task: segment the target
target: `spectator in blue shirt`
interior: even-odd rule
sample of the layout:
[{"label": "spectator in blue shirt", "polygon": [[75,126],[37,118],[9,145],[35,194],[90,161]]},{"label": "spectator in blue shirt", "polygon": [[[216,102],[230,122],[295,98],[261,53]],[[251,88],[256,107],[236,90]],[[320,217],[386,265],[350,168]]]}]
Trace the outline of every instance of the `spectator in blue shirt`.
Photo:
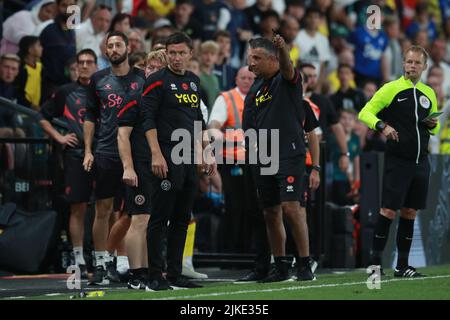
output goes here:
[{"label": "spectator in blue shirt", "polygon": [[348,42],[354,47],[355,63],[355,81],[359,87],[364,81],[372,80],[379,84],[386,81],[388,79],[387,68],[382,65],[387,62],[384,58],[384,53],[388,44],[388,38],[384,31],[374,29],[370,30],[365,25],[357,28],[349,35]]}]

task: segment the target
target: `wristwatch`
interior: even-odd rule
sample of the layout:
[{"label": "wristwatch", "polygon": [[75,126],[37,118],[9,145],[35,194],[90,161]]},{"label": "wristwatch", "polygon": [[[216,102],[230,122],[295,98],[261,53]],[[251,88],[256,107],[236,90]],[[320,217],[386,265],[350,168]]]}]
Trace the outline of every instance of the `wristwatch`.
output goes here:
[{"label": "wristwatch", "polygon": [[350,157],[350,153],[348,152],[344,153],[341,153],[341,157],[342,156]]},{"label": "wristwatch", "polygon": [[312,168],[312,170],[316,170],[316,171],[320,172],[321,167],[318,165],[313,165]]},{"label": "wristwatch", "polygon": [[375,126],[375,127],[378,132],[382,132],[385,128],[386,127],[386,123],[380,120],[380,121],[377,122]]}]

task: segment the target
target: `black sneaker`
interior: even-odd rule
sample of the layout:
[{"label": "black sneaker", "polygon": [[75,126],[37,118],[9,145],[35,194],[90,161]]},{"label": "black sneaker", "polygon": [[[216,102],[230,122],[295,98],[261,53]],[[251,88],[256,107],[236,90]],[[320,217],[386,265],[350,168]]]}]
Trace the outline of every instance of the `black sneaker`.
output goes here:
[{"label": "black sneaker", "polygon": [[106,272],[103,267],[104,266],[96,266],[94,270],[93,276],[91,282],[90,281],[89,285],[109,285],[110,281],[109,280],[106,276]]},{"label": "black sneaker", "polygon": [[260,281],[266,278],[268,275],[267,273],[259,272],[255,270],[252,271],[243,277],[233,282],[236,284],[254,283]]},{"label": "black sneaker", "polygon": [[128,289],[140,290],[144,290],[146,289],[146,285],[144,281],[141,279],[130,279],[127,284]]},{"label": "black sneaker", "polygon": [[300,267],[298,269],[297,276],[297,280],[300,281],[311,281],[316,280],[316,278],[312,270],[311,269],[310,265],[302,267]]},{"label": "black sneaker", "polygon": [[289,263],[285,262],[281,262],[283,263],[274,264],[273,268],[267,277],[257,282],[263,283],[280,282],[289,281],[293,280],[289,277]]},{"label": "black sneaker", "polygon": [[173,289],[169,284],[169,283],[166,279],[161,276],[153,279],[149,279],[149,280],[145,288],[145,291],[149,292],[158,291],[169,290],[173,290]]},{"label": "black sneaker", "polygon": [[120,282],[120,278],[118,273],[116,269],[113,261],[109,262],[107,262],[105,263],[106,267],[106,274],[107,278],[113,282],[119,283]]},{"label": "black sneaker", "polygon": [[415,268],[411,266],[408,266],[408,267],[401,269],[400,270],[396,268],[394,271],[394,277],[413,278],[418,278],[427,276],[418,272],[417,272]]},{"label": "black sneaker", "polygon": [[80,268],[80,275],[82,280],[87,280],[88,278],[88,273],[86,265],[82,264],[80,264],[81,265],[78,265],[79,270]]},{"label": "black sneaker", "polygon": [[203,287],[203,286],[190,281],[187,277],[180,275],[173,277],[169,275],[168,274],[167,279],[171,287],[176,290],[179,289],[199,288]]}]

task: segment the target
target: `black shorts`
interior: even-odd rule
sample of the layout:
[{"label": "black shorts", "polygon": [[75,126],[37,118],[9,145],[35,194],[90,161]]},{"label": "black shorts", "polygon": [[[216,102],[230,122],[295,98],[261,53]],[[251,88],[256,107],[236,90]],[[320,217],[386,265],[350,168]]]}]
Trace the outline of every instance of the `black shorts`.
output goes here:
[{"label": "black shorts", "polygon": [[65,154],[64,157],[64,168],[65,190],[65,199],[71,204],[78,203],[89,202],[90,198],[92,194],[93,186],[93,175],[85,171],[83,165],[83,158],[71,155]]},{"label": "black shorts", "polygon": [[256,177],[256,181],[259,199],[264,209],[281,204],[281,202],[294,201],[298,201],[302,207],[305,207],[307,194],[308,180],[308,176],[305,171],[305,167],[304,158],[297,160],[295,166],[291,165],[288,167],[280,167],[279,173],[275,175],[264,175],[258,174]]},{"label": "black shorts", "polygon": [[146,214],[150,213],[151,182],[152,180],[152,168],[151,161],[134,161],[134,169],[138,177],[138,186],[134,187],[126,186],[126,203],[125,208],[129,215]]},{"label": "black shorts", "polygon": [[385,154],[382,197],[382,208],[397,210],[402,208],[423,209],[426,207],[426,203],[429,183],[430,167],[428,158],[423,159],[417,164],[403,160],[391,155]]},{"label": "black shorts", "polygon": [[125,190],[124,185],[122,181],[123,175],[123,167],[120,158],[97,154],[96,153],[95,160],[95,196],[96,200],[99,200],[116,197],[115,208],[117,210],[120,203],[120,199],[124,199]]}]

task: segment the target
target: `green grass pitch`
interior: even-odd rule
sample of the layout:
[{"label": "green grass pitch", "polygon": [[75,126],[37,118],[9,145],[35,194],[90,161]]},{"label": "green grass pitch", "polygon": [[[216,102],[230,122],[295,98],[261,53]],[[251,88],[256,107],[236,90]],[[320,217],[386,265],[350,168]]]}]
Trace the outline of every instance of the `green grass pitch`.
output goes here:
[{"label": "green grass pitch", "polygon": [[[368,289],[367,284],[368,275],[361,269],[346,273],[318,274],[316,281],[302,282],[294,281],[290,282],[267,284],[235,284],[227,282],[217,283],[203,283],[205,287],[196,289],[150,292],[119,289],[104,290],[104,297],[88,297],[81,300],[122,300],[126,299],[139,300],[147,299],[178,300],[208,300],[212,299],[225,300],[270,300],[274,299],[287,300],[332,300],[336,299],[343,300],[405,300],[413,299],[426,300],[431,299],[436,300],[450,300],[450,265],[443,265],[434,267],[422,268],[418,271],[425,273],[428,277],[417,279],[405,279],[393,278],[393,270],[386,270],[388,277],[381,280],[380,289]],[[35,297],[27,299],[70,299],[70,294],[50,297],[46,296]]]}]

